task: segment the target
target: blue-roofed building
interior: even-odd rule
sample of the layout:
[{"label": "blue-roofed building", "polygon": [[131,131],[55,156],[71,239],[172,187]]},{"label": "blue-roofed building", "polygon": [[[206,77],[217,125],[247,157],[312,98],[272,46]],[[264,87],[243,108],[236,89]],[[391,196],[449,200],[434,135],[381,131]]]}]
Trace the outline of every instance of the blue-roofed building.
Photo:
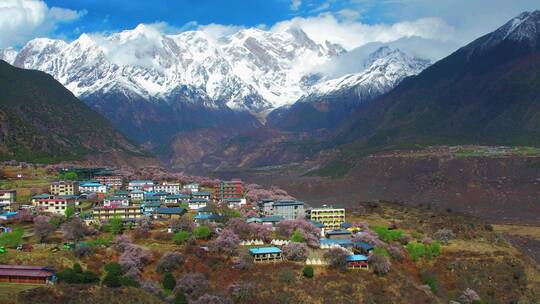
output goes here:
[{"label": "blue-roofed building", "polygon": [[80,193],[103,193],[107,193],[107,186],[99,183],[91,182],[84,182],[86,183],[82,183],[79,185],[79,189]]},{"label": "blue-roofed building", "polygon": [[165,197],[165,203],[168,204],[177,204],[188,203],[190,199],[190,195],[184,194],[172,194],[174,195],[169,195]]},{"label": "blue-roofed building", "polygon": [[368,261],[368,257],[364,255],[360,254],[353,254],[355,255],[351,255],[346,258],[347,266],[348,268],[353,269],[368,269],[369,267]]},{"label": "blue-roofed building", "polygon": [[194,210],[198,210],[207,206],[209,202],[209,200],[208,199],[200,198],[191,198],[188,203],[189,209]]},{"label": "blue-roofed building", "polygon": [[352,249],[354,247],[354,243],[350,240],[344,239],[335,239],[321,238],[320,240],[319,238],[320,244],[321,249],[326,249],[338,246],[348,249]]},{"label": "blue-roofed building", "polygon": [[140,207],[141,207],[143,214],[148,215],[154,214],[157,208],[161,207],[161,203],[158,199],[158,201],[144,201],[143,204],[142,202]]},{"label": "blue-roofed building", "polygon": [[155,214],[157,218],[166,219],[174,219],[179,218],[187,212],[187,210],[183,208],[179,207],[175,207],[171,208],[156,208],[155,213]]},{"label": "blue-roofed building", "polygon": [[207,206],[197,210],[197,214],[194,217],[195,222],[198,224],[210,222],[216,222],[221,220],[222,216],[218,214],[216,214]]},{"label": "blue-roofed building", "polygon": [[280,250],[278,247],[261,247],[257,248],[251,248],[249,251],[250,253],[253,257],[255,263],[274,262],[279,262],[283,260],[281,248]]},{"label": "blue-roofed building", "polygon": [[211,198],[211,194],[210,192],[206,192],[201,191],[197,192],[193,192],[192,194],[192,198],[205,199],[210,200]]},{"label": "blue-roofed building", "polygon": [[16,217],[18,213],[14,211],[10,211],[12,212],[7,212],[0,214],[0,220],[8,220]]},{"label": "blue-roofed building", "polygon": [[280,222],[284,220],[285,219],[281,216],[266,216],[264,217],[253,217],[246,219],[246,223],[258,223],[266,225],[270,225],[273,227],[274,227]]},{"label": "blue-roofed building", "polygon": [[369,254],[372,250],[373,252],[374,247],[366,242],[359,241],[354,243],[354,248],[362,253],[367,254]]},{"label": "blue-roofed building", "polygon": [[341,238],[342,239],[346,239],[350,238],[351,234],[352,234],[349,230],[345,229],[336,229],[332,230],[329,230],[325,232],[325,236],[328,238],[333,239]]}]

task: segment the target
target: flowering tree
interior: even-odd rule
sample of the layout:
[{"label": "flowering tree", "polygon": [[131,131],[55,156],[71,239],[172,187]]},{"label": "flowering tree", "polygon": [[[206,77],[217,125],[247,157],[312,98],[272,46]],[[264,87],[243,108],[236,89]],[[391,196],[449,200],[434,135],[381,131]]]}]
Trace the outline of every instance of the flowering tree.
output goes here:
[{"label": "flowering tree", "polygon": [[76,217],[69,221],[62,224],[61,229],[64,235],[64,238],[71,241],[76,242],[80,240],[85,236],[87,232],[87,228],[80,218]]},{"label": "flowering tree", "polygon": [[454,233],[451,229],[443,228],[442,228],[433,234],[434,239],[435,239],[441,242],[442,244],[447,245],[448,245],[449,242],[455,238],[455,234]]},{"label": "flowering tree", "polygon": [[481,300],[480,297],[477,292],[470,288],[465,289],[462,294],[459,298],[459,301],[464,304],[468,304],[477,303]]},{"label": "flowering tree", "polygon": [[38,216],[34,218],[34,228],[33,226],[34,233],[38,238],[40,243],[41,242],[45,241],[48,236],[53,232],[55,231],[56,227],[53,225],[49,223],[49,217],[45,216]]},{"label": "flowering tree", "polygon": [[303,243],[291,242],[283,246],[282,250],[284,255],[288,260],[295,261],[304,261],[307,259],[309,251],[308,247]]},{"label": "flowering tree", "polygon": [[393,259],[397,261],[401,261],[403,260],[405,256],[403,251],[399,246],[391,245],[392,246],[388,246],[387,250],[389,254],[392,258]]},{"label": "flowering tree", "polygon": [[295,233],[302,232],[304,240],[309,246],[313,247],[317,247],[319,243],[320,229],[315,226],[309,222],[300,218],[295,220],[284,220],[278,224],[278,233],[284,237],[289,238]]},{"label": "flowering tree", "polygon": [[364,242],[377,247],[384,247],[387,245],[382,241],[380,240],[378,234],[371,230],[366,228],[362,231],[354,235],[352,239],[353,242]]},{"label": "flowering tree", "polygon": [[217,252],[223,253],[229,255],[233,255],[236,253],[240,240],[238,236],[230,229],[224,229],[220,235],[214,240],[209,243],[209,246],[212,251]]},{"label": "flowering tree", "polygon": [[388,258],[383,255],[378,254],[374,253],[369,256],[369,261],[368,259],[369,264],[375,273],[379,275],[384,275],[390,271],[391,267],[390,260],[389,262]]},{"label": "flowering tree", "polygon": [[327,262],[330,267],[338,269],[345,269],[347,264],[346,259],[349,255],[349,253],[344,249],[340,247],[335,247],[328,250],[324,253],[324,258]]},{"label": "flowering tree", "polygon": [[209,288],[209,283],[205,276],[201,273],[187,273],[180,278],[177,282],[177,285],[174,291],[174,293],[181,291],[193,299],[197,299],[206,292]]},{"label": "flowering tree", "polygon": [[161,273],[170,272],[174,270],[180,265],[182,264],[184,260],[183,257],[180,253],[176,252],[166,252],[160,259],[157,263],[156,268],[156,272]]},{"label": "flowering tree", "polygon": [[131,267],[132,268],[142,269],[145,265],[151,261],[152,257],[151,253],[142,247],[134,244],[130,244],[125,246],[124,250],[120,256],[119,263],[124,271],[128,271]]},{"label": "flowering tree", "polygon": [[194,304],[225,304],[229,302],[222,296],[213,295],[209,294],[204,294],[195,301],[191,302]]},{"label": "flowering tree", "polygon": [[131,241],[128,236],[124,235],[119,235],[115,237],[113,244],[116,250],[120,252],[123,252],[128,245],[131,245]]},{"label": "flowering tree", "polygon": [[172,220],[170,224],[170,228],[175,232],[183,230],[184,231],[192,232],[195,227],[193,221],[186,216],[185,215],[177,219]]}]

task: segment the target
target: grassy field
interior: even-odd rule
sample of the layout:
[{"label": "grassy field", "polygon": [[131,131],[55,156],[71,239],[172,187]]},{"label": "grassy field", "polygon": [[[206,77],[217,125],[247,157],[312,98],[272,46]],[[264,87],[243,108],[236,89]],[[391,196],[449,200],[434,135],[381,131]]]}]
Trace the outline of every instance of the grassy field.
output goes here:
[{"label": "grassy field", "polygon": [[0,303],[10,303],[14,302],[14,297],[15,297],[17,293],[27,290],[40,287],[44,286],[41,284],[27,284],[11,283],[7,283],[4,282],[0,283]]},{"label": "grassy field", "polygon": [[508,225],[493,225],[493,227],[496,232],[514,235],[530,237],[540,240],[540,227],[536,226],[530,226]]}]

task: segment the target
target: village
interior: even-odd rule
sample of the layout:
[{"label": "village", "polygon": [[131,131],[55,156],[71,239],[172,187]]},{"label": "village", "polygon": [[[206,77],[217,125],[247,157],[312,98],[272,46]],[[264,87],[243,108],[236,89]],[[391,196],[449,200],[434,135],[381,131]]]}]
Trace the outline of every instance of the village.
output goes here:
[{"label": "village", "polygon": [[[404,229],[392,219],[370,221],[363,209],[347,210],[334,202],[314,207],[290,197],[282,190],[269,191],[255,188],[237,179],[206,182],[146,179],[128,179],[111,169],[95,168],[63,168],[58,171],[57,178],[48,182],[48,192],[31,195],[28,205],[17,198],[17,189],[0,190],[0,230],[0,284],[55,287],[73,284],[99,284],[108,288],[138,288],[171,303],[215,303],[203,301],[226,296],[201,292],[212,289],[203,274],[209,263],[226,263],[215,270],[224,273],[222,280],[228,280],[225,269],[232,268],[237,273],[250,273],[285,266],[289,274],[280,274],[280,280],[311,280],[334,273],[341,273],[355,280],[367,274],[382,278],[388,275],[394,264],[412,263],[435,260],[456,236],[451,228],[441,227],[431,233],[418,233],[413,229]],[[254,297],[237,292],[253,293],[248,284],[232,283],[231,287],[240,289],[225,297],[233,297],[233,302],[250,303]],[[187,263],[203,256],[205,260],[203,270]],[[424,283],[435,291],[436,283],[427,278]],[[40,254],[48,256],[37,260],[30,257]],[[473,290],[463,290],[472,297],[477,296]]]}]

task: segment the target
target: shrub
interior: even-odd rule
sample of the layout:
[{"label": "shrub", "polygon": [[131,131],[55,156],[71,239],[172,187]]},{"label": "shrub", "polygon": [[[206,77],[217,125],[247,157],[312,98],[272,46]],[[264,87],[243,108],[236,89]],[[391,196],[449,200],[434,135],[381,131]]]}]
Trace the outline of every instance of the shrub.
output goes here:
[{"label": "shrub", "polygon": [[438,240],[440,242],[445,245],[448,245],[449,242],[455,238],[455,234],[454,233],[451,229],[444,228],[439,230],[433,234],[434,239]]},{"label": "shrub", "polygon": [[65,217],[69,220],[74,216],[75,212],[75,208],[73,207],[67,207],[65,210]]},{"label": "shrub", "polygon": [[370,266],[376,274],[380,275],[384,275],[390,271],[391,267],[390,261],[389,261],[387,257],[379,254],[374,254],[369,255],[369,259],[368,261]]},{"label": "shrub", "polygon": [[289,260],[294,261],[304,261],[307,259],[308,255],[308,250],[309,252],[307,245],[300,243],[294,242],[290,242],[290,243],[283,246],[283,253],[285,257]]},{"label": "shrub", "polygon": [[16,247],[21,244],[22,244],[22,240],[24,232],[25,231],[21,228],[14,228],[12,232],[0,234],[0,246],[11,247]]},{"label": "shrub", "polygon": [[244,270],[250,268],[253,264],[253,258],[250,253],[246,250],[242,250],[237,258],[235,258],[234,263],[234,268]]},{"label": "shrub", "polygon": [[115,249],[119,251],[119,252],[123,252],[127,246],[131,245],[131,242],[128,236],[124,235],[119,235],[115,237],[114,241],[114,245]]},{"label": "shrub", "polygon": [[193,234],[196,239],[202,239],[206,240],[209,239],[212,233],[210,227],[204,225],[194,228],[193,230]]},{"label": "shrub", "polygon": [[96,273],[87,270],[81,273],[81,277],[82,283],[95,283],[99,282],[100,278],[99,277]]},{"label": "shrub", "polygon": [[58,228],[64,223],[65,219],[63,216],[59,215],[54,215],[52,216],[51,216],[48,222],[56,228]]},{"label": "shrub", "polygon": [[182,291],[178,291],[175,295],[174,304],[188,304],[188,301],[185,295]]},{"label": "shrub", "polygon": [[136,288],[140,287],[140,285],[138,281],[130,277],[126,276],[121,276],[119,278],[121,286],[132,287],[136,287]]},{"label": "shrub", "polygon": [[106,264],[105,263],[104,270],[109,274],[120,276],[122,273],[122,269],[120,264],[116,262],[110,262]]},{"label": "shrub", "polygon": [[376,247],[373,249],[373,253],[374,253],[388,257],[391,255],[389,253],[385,248],[381,247]]},{"label": "shrub", "polygon": [[166,252],[160,259],[157,263],[156,268],[156,272],[161,273],[170,272],[174,270],[180,265],[183,263],[183,257],[180,253],[176,252]]},{"label": "shrub", "polygon": [[303,276],[307,278],[312,278],[314,275],[314,268],[311,266],[305,266],[303,270]]},{"label": "shrub", "polygon": [[237,282],[239,283],[234,283],[228,287],[229,291],[229,292],[233,298],[235,304],[236,303],[253,303],[254,301],[253,296],[254,298],[254,285],[248,282]]},{"label": "shrub", "polygon": [[434,276],[426,275],[423,279],[424,283],[429,286],[431,290],[433,293],[437,293],[438,289],[438,283],[435,277]]},{"label": "shrub", "polygon": [[304,242],[304,234],[302,230],[298,229],[296,229],[292,234],[290,238],[290,239],[292,242],[296,242],[301,243],[299,242]]},{"label": "shrub", "polygon": [[79,263],[75,263],[73,266],[73,270],[77,273],[82,273],[83,271],[83,270],[80,264]]},{"label": "shrub", "polygon": [[95,283],[99,282],[99,276],[93,272],[89,271],[83,271],[82,267],[78,264],[73,264],[75,265],[71,268],[64,269],[64,270],[57,273],[57,276],[60,281],[65,282],[71,284],[80,284]]},{"label": "shrub", "polygon": [[83,238],[87,233],[87,229],[86,225],[80,218],[76,217],[74,218],[73,218],[69,221],[62,224],[61,229],[64,235],[65,239],[70,241],[77,242]]},{"label": "shrub", "polygon": [[170,224],[170,228],[175,232],[183,230],[184,231],[191,232],[194,228],[194,224],[192,220],[188,217],[185,215],[177,219],[172,220]]},{"label": "shrub", "polygon": [[349,253],[344,249],[340,247],[336,247],[330,249],[324,253],[324,258],[330,267],[338,269],[345,269],[347,264],[346,259],[349,255]]},{"label": "shrub", "polygon": [[150,261],[152,256],[150,252],[140,246],[132,244],[128,244],[124,249],[124,252],[120,256],[119,263],[124,271],[126,271],[133,267],[140,269],[146,265]]},{"label": "shrub", "polygon": [[225,298],[222,296],[213,295],[209,294],[204,294],[195,301],[191,302],[194,304],[223,304],[227,303]]},{"label": "shrub", "polygon": [[176,286],[176,280],[174,277],[170,272],[166,272],[163,277],[163,281],[162,282],[164,289],[169,290],[173,290]]},{"label": "shrub", "polygon": [[403,231],[401,230],[391,230],[386,227],[378,226],[374,226],[373,225],[372,230],[376,232],[381,240],[388,242],[396,240],[403,235]]},{"label": "shrub", "polygon": [[103,278],[102,283],[102,284],[108,287],[112,288],[116,288],[121,286],[121,284],[120,277],[116,275],[109,273]]},{"label": "shrub", "polygon": [[111,233],[115,235],[121,234],[123,230],[123,223],[122,219],[118,217],[111,218],[108,224],[110,228],[109,228]]},{"label": "shrub", "polygon": [[282,269],[279,273],[278,278],[281,283],[287,284],[291,284],[297,281],[297,275],[292,269],[286,268],[287,269]]},{"label": "shrub", "polygon": [[[281,235],[287,238],[291,238],[296,231],[301,231],[303,235],[302,243],[305,239],[306,240],[309,246],[318,246],[318,241],[320,234],[320,229],[315,226],[311,223],[305,220],[301,219],[297,219],[295,220],[286,220],[279,222],[277,231]],[[297,237],[299,236],[297,232]]]},{"label": "shrub", "polygon": [[176,233],[175,233],[172,239],[173,239],[173,242],[178,245],[182,244],[190,237],[190,233],[186,231],[180,231]]}]

